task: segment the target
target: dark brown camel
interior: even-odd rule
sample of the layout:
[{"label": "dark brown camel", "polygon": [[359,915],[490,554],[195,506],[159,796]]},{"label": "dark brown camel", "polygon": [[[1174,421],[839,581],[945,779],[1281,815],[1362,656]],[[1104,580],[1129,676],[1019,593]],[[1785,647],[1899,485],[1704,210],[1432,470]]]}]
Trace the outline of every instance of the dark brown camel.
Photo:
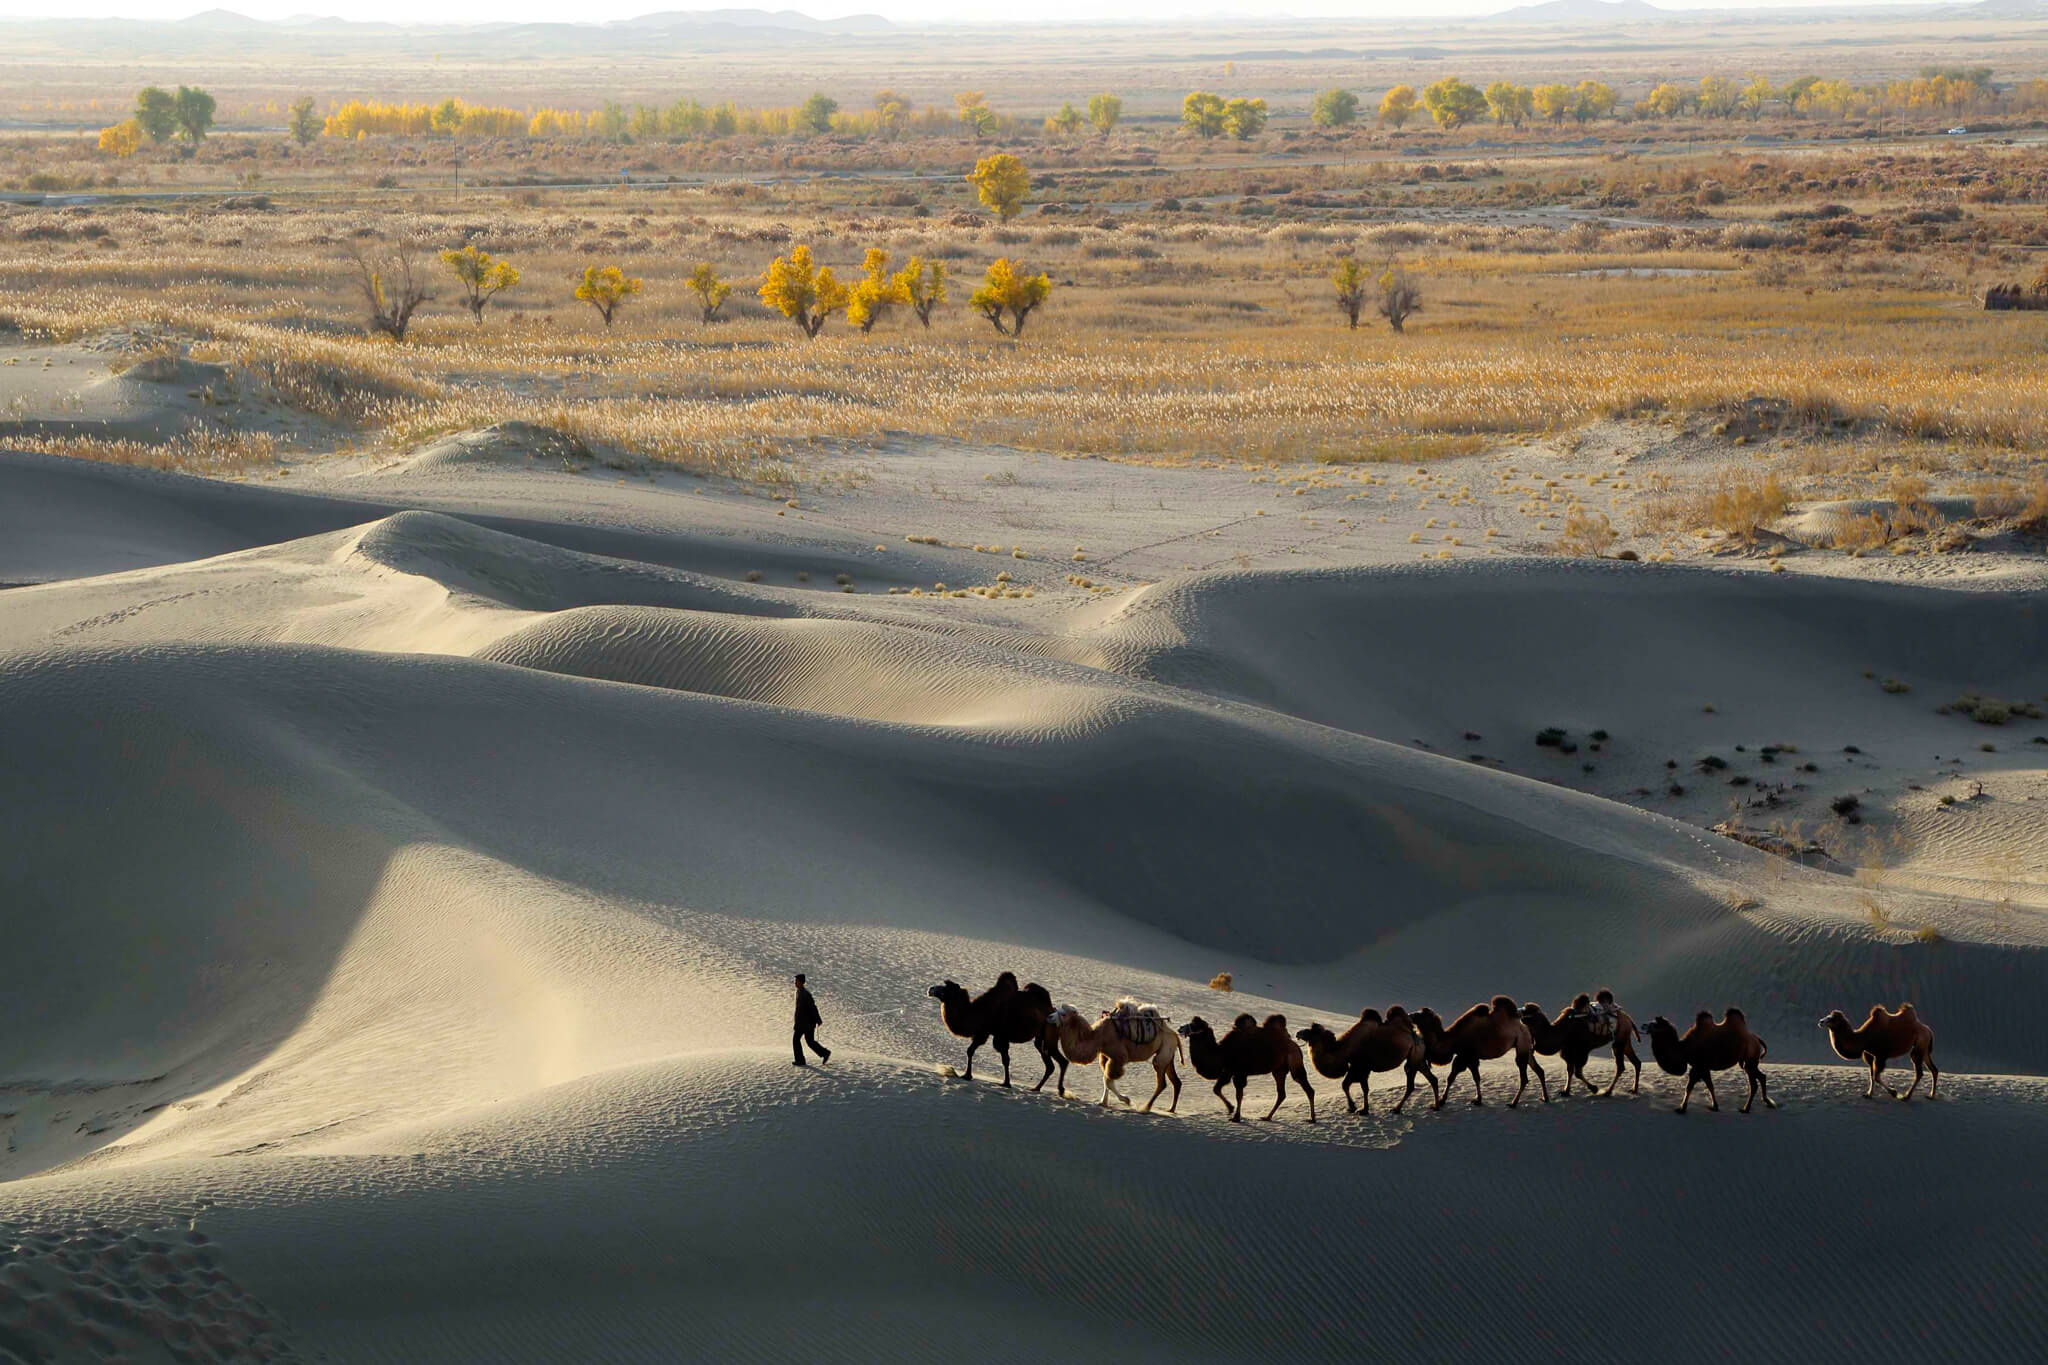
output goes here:
[{"label": "dark brown camel", "polygon": [[1059,1090],[1063,1097],[1067,1062],[1060,1050],[1050,1022],[1054,1009],[1048,990],[1033,982],[1020,987],[1013,972],[1003,971],[989,990],[971,999],[965,989],[951,980],[929,987],[927,995],[941,1001],[943,1021],[951,1034],[969,1039],[965,1076],[971,1080],[974,1052],[985,1042],[992,1040],[1004,1066],[1003,1087],[1011,1085],[1009,1048],[1014,1043],[1031,1043],[1045,1062],[1045,1073],[1032,1089],[1038,1092],[1057,1066],[1060,1075]]},{"label": "dark brown camel", "polygon": [[[1866,1098],[1873,1097],[1875,1087],[1881,1083],[1894,1098],[1909,1101],[1923,1078],[1923,1070],[1933,1075],[1928,1099],[1938,1098],[1940,1071],[1932,1056],[1934,1041],[1932,1029],[1922,1021],[1911,1003],[1904,1003],[1896,1014],[1874,1005],[1863,1026],[1852,1028],[1843,1012],[1836,1009],[1818,1022],[1828,1033],[1832,1047],[1843,1059],[1866,1062],[1869,1070]],[[1886,1062],[1903,1056],[1911,1058],[1916,1072],[1911,1087],[1902,1095],[1881,1078]]]},{"label": "dark brown camel", "polygon": [[1432,1107],[1440,1109],[1454,1087],[1457,1075],[1469,1070],[1474,1079],[1473,1105],[1484,1104],[1478,1063],[1513,1053],[1521,1081],[1508,1107],[1515,1107],[1525,1091],[1529,1071],[1536,1073],[1545,1103],[1549,1103],[1547,1076],[1534,1057],[1533,1040],[1517,1006],[1510,996],[1496,996],[1490,1004],[1476,1004],[1446,1028],[1432,1009],[1418,1010],[1413,1017],[1432,1063],[1444,1055],[1453,1067]]},{"label": "dark brown camel", "polygon": [[[1207,1023],[1197,1015],[1178,1030],[1188,1043],[1190,1061],[1200,1076],[1215,1081],[1214,1091],[1234,1123],[1242,1120],[1243,1091],[1250,1076],[1271,1075],[1276,1083],[1276,1102],[1264,1119],[1272,1120],[1285,1098],[1287,1077],[1292,1074],[1309,1101],[1309,1123],[1316,1123],[1314,1091],[1308,1079],[1300,1046],[1287,1034],[1285,1016],[1274,1014],[1262,1025],[1250,1014],[1239,1014],[1228,1032],[1219,1039]],[[1225,1083],[1234,1084],[1235,1104],[1222,1094]]]},{"label": "dark brown camel", "polygon": [[[1574,1079],[1584,1082],[1589,1092],[1611,1095],[1631,1062],[1634,1066],[1633,1094],[1639,1092],[1641,1066],[1632,1044],[1639,1033],[1631,1017],[1610,1004],[1611,1013],[1604,1018],[1590,1010],[1591,998],[1581,993],[1552,1020],[1533,1002],[1524,1005],[1522,1013],[1537,1054],[1560,1056],[1566,1066],[1567,1080],[1563,1094],[1568,1097]],[[1612,1048],[1616,1069],[1607,1090],[1601,1093],[1582,1069],[1593,1052],[1606,1045]],[[1613,997],[1603,991],[1608,1003]]]},{"label": "dark brown camel", "polygon": [[1434,1098],[1440,1090],[1421,1039],[1404,1010],[1395,1005],[1398,1023],[1383,1019],[1377,1010],[1367,1008],[1341,1038],[1319,1024],[1312,1024],[1294,1035],[1308,1045],[1310,1057],[1317,1071],[1328,1078],[1341,1080],[1348,1111],[1358,1112],[1360,1108],[1348,1092],[1354,1082],[1363,1087],[1363,1112],[1370,1115],[1370,1075],[1374,1072],[1406,1068],[1406,1090],[1391,1111],[1398,1114],[1413,1093],[1418,1072],[1428,1080]]},{"label": "dark brown camel", "polygon": [[1652,1020],[1647,1030],[1653,1055],[1660,1068],[1668,1074],[1687,1077],[1684,1094],[1675,1112],[1685,1113],[1694,1084],[1704,1082],[1708,1091],[1710,1110],[1719,1111],[1711,1073],[1739,1066],[1749,1078],[1749,1092],[1740,1112],[1747,1114],[1760,1093],[1768,1108],[1775,1109],[1760,1062],[1767,1052],[1766,1042],[1748,1028],[1743,1012],[1730,1006],[1719,1023],[1713,1020],[1710,1012],[1700,1010],[1692,1027],[1682,1037],[1668,1020],[1660,1015]]}]

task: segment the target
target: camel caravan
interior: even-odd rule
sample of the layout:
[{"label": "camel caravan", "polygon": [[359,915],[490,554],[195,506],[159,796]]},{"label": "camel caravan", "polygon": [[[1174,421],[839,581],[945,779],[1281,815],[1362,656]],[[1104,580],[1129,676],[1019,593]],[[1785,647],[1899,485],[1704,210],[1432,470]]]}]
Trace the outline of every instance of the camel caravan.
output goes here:
[{"label": "camel caravan", "polygon": [[[1701,1010],[1685,1033],[1660,1014],[1641,1030],[1608,990],[1579,995],[1555,1014],[1504,995],[1471,1007],[1447,1026],[1433,1009],[1365,1009],[1341,1035],[1317,1022],[1290,1034],[1284,1015],[1239,1014],[1223,1033],[1197,1015],[1176,1028],[1158,1007],[1124,997],[1092,1022],[1074,1005],[1055,1005],[1047,988],[1004,971],[991,988],[975,996],[951,979],[928,989],[950,1034],[968,1040],[965,1077],[972,1080],[975,1052],[992,1041],[1003,1066],[1002,1086],[1010,1086],[1010,1047],[1030,1043],[1045,1064],[1034,1093],[1058,1072],[1057,1093],[1065,1099],[1067,1066],[1100,1063],[1103,1083],[1100,1105],[1133,1103],[1116,1085],[1135,1064],[1150,1064],[1156,1082],[1144,1113],[1171,1087],[1168,1113],[1177,1112],[1183,1043],[1189,1064],[1212,1088],[1230,1121],[1242,1122],[1247,1083],[1270,1076],[1277,1092],[1264,1121],[1276,1117],[1293,1079],[1308,1105],[1307,1123],[1318,1121],[1309,1070],[1339,1083],[1349,1112],[1371,1115],[1371,1076],[1399,1072],[1406,1085],[1390,1112],[1399,1114],[1422,1079],[1430,1087],[1432,1109],[1442,1109],[1463,1074],[1471,1073],[1473,1105],[1484,1105],[1479,1063],[1512,1056],[1520,1079],[1508,1108],[1518,1106],[1533,1071],[1545,1104],[1552,1098],[1539,1056],[1558,1057],[1565,1069],[1564,1096],[1579,1082],[1590,1095],[1611,1096],[1626,1075],[1639,1094],[1642,1066],[1633,1044],[1645,1036],[1658,1069],[1686,1082],[1675,1112],[1686,1113],[1695,1087],[1704,1085],[1709,1109],[1719,1111],[1713,1074],[1739,1068],[1749,1084],[1742,1114],[1759,1098],[1775,1110],[1761,1063],[1769,1048],[1733,1006],[1719,1020]],[[1868,1065],[1867,1099],[1881,1083],[1892,1097],[1908,1102],[1929,1074],[1928,1098],[1936,1098],[1941,1074],[1933,1059],[1933,1034],[1909,1002],[1895,1013],[1877,1005],[1859,1028],[1837,1009],[1819,1021],[1837,1055]],[[1915,1081],[1903,1094],[1881,1080],[1886,1063],[1904,1057],[1913,1061]],[[1583,1069],[1595,1053],[1608,1051],[1615,1069],[1604,1090]],[[1451,1068],[1441,1082],[1435,1068]]]}]

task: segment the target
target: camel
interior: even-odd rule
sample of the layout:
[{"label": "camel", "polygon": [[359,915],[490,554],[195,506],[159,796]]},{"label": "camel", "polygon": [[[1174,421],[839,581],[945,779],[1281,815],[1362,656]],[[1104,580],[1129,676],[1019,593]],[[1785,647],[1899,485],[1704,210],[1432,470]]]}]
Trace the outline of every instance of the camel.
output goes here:
[{"label": "camel", "polygon": [[941,1001],[943,1022],[953,1035],[969,1039],[965,1076],[971,1080],[974,1053],[983,1042],[993,1040],[1004,1067],[1003,1087],[1011,1086],[1009,1046],[1014,1043],[1033,1043],[1045,1064],[1045,1073],[1032,1089],[1038,1092],[1057,1066],[1060,1074],[1059,1091],[1063,1097],[1067,1063],[1049,1026],[1053,1008],[1048,990],[1034,982],[1020,987],[1013,972],[1003,971],[989,991],[971,998],[965,989],[951,980],[929,987],[927,995]]},{"label": "camel", "polygon": [[1666,1074],[1687,1076],[1687,1083],[1676,1113],[1685,1114],[1694,1085],[1703,1081],[1708,1089],[1710,1110],[1719,1112],[1711,1073],[1739,1066],[1749,1077],[1749,1094],[1739,1112],[1747,1114],[1760,1092],[1768,1108],[1775,1109],[1760,1062],[1767,1053],[1766,1042],[1750,1030],[1742,1011],[1730,1006],[1718,1024],[1707,1010],[1699,1012],[1692,1027],[1681,1037],[1671,1022],[1659,1014],[1647,1028],[1653,1056]]},{"label": "camel", "polygon": [[[1268,1073],[1275,1079],[1277,1091],[1274,1107],[1263,1119],[1271,1121],[1284,1101],[1287,1078],[1291,1073],[1309,1100],[1309,1123],[1316,1123],[1314,1091],[1308,1079],[1300,1047],[1287,1032],[1284,1015],[1271,1015],[1262,1026],[1251,1014],[1239,1014],[1228,1032],[1219,1039],[1207,1023],[1197,1015],[1178,1030],[1188,1043],[1190,1061],[1200,1076],[1215,1081],[1214,1091],[1234,1123],[1242,1121],[1243,1093],[1248,1078]],[[1234,1084],[1236,1104],[1222,1094],[1225,1083]]]},{"label": "camel", "polygon": [[1406,1068],[1406,1090],[1391,1112],[1399,1114],[1413,1093],[1418,1072],[1429,1081],[1434,1099],[1440,1090],[1421,1038],[1403,1009],[1395,1005],[1398,1022],[1385,1021],[1377,1010],[1362,1010],[1358,1020],[1340,1037],[1318,1024],[1312,1024],[1294,1035],[1308,1045],[1310,1057],[1317,1071],[1329,1079],[1340,1079],[1349,1112],[1360,1111],[1348,1092],[1354,1082],[1363,1087],[1363,1113],[1370,1115],[1370,1075],[1374,1072]]},{"label": "camel", "polygon": [[1537,1074],[1545,1103],[1549,1103],[1547,1076],[1534,1057],[1533,1039],[1513,999],[1497,995],[1490,1004],[1476,1004],[1446,1028],[1432,1009],[1417,1010],[1414,1019],[1430,1061],[1446,1058],[1453,1068],[1431,1108],[1440,1110],[1454,1087],[1457,1076],[1468,1069],[1473,1074],[1475,1094],[1470,1103],[1484,1105],[1478,1063],[1513,1053],[1521,1081],[1508,1107],[1515,1107],[1524,1093],[1530,1069]]},{"label": "camel", "polygon": [[[1932,1029],[1922,1021],[1911,1003],[1904,1003],[1895,1014],[1875,1005],[1863,1025],[1852,1029],[1841,1010],[1832,1011],[1818,1022],[1828,1033],[1833,1050],[1844,1059],[1865,1061],[1870,1071],[1865,1098],[1872,1098],[1875,1086],[1882,1084],[1893,1097],[1909,1102],[1921,1081],[1924,1070],[1933,1076],[1928,1099],[1938,1098],[1940,1071],[1932,1056],[1934,1041]],[[1903,1056],[1912,1059],[1916,1074],[1908,1091],[1902,1095],[1881,1079],[1886,1062]]]},{"label": "camel", "polygon": [[[1551,1020],[1535,1002],[1523,1005],[1522,1016],[1529,1029],[1537,1054],[1562,1056],[1568,1075],[1563,1095],[1569,1097],[1574,1079],[1584,1082],[1589,1092],[1612,1095],[1630,1062],[1635,1066],[1632,1093],[1639,1093],[1641,1067],[1632,1042],[1639,1032],[1630,1015],[1614,1006],[1611,1018],[1604,1020],[1590,1011],[1591,999],[1583,993]],[[1607,1090],[1601,1093],[1582,1069],[1594,1051],[1605,1044],[1612,1047],[1616,1069]],[[1611,1003],[1612,997],[1603,990],[1604,1003]]]},{"label": "camel", "polygon": [[[1052,1013],[1051,1023],[1062,1053],[1070,1063],[1085,1065],[1099,1059],[1103,1075],[1102,1105],[1106,1107],[1112,1094],[1126,1106],[1132,1102],[1114,1087],[1130,1063],[1149,1062],[1155,1073],[1155,1090],[1143,1110],[1149,1113],[1169,1082],[1174,1090],[1168,1112],[1176,1112],[1181,1083],[1176,1066],[1183,1040],[1168,1026],[1156,1007],[1120,999],[1115,1011],[1105,1011],[1100,1021],[1091,1027],[1073,1006],[1061,1006]],[[1138,1020],[1140,1027],[1118,1027]]]}]

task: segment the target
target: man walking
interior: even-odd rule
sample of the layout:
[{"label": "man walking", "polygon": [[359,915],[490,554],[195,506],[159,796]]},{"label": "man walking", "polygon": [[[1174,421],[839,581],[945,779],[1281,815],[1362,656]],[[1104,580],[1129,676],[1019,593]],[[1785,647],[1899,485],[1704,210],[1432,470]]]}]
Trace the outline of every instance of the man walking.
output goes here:
[{"label": "man walking", "polygon": [[797,1066],[807,1066],[803,1049],[806,1044],[821,1062],[829,1062],[830,1050],[819,1044],[815,1037],[815,1030],[822,1022],[816,1003],[807,988],[805,975],[799,972],[795,977],[796,995],[792,1046],[794,1055],[793,1064]]}]

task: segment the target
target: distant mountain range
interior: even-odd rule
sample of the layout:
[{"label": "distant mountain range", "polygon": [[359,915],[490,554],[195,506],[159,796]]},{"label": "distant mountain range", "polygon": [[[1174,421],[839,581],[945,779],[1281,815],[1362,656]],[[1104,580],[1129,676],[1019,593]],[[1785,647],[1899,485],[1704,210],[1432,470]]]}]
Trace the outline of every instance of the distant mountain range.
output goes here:
[{"label": "distant mountain range", "polygon": [[1486,22],[1517,25],[1566,24],[1572,25],[1631,24],[1670,21],[1676,15],[1642,0],[1545,0],[1545,2],[1520,6],[1487,16]]},{"label": "distant mountain range", "polygon": [[176,21],[50,18],[0,21],[7,46],[20,55],[78,53],[152,60],[216,52],[227,44],[239,53],[286,57],[305,50],[309,39],[321,38],[405,51],[416,49],[473,60],[620,53],[729,51],[756,47],[767,41],[803,46],[888,35],[896,27],[879,15],[863,14],[822,21],[792,10],[731,9],[657,12],[612,22],[496,22],[405,25],[305,14],[274,22],[254,19],[230,10],[216,8]]}]

